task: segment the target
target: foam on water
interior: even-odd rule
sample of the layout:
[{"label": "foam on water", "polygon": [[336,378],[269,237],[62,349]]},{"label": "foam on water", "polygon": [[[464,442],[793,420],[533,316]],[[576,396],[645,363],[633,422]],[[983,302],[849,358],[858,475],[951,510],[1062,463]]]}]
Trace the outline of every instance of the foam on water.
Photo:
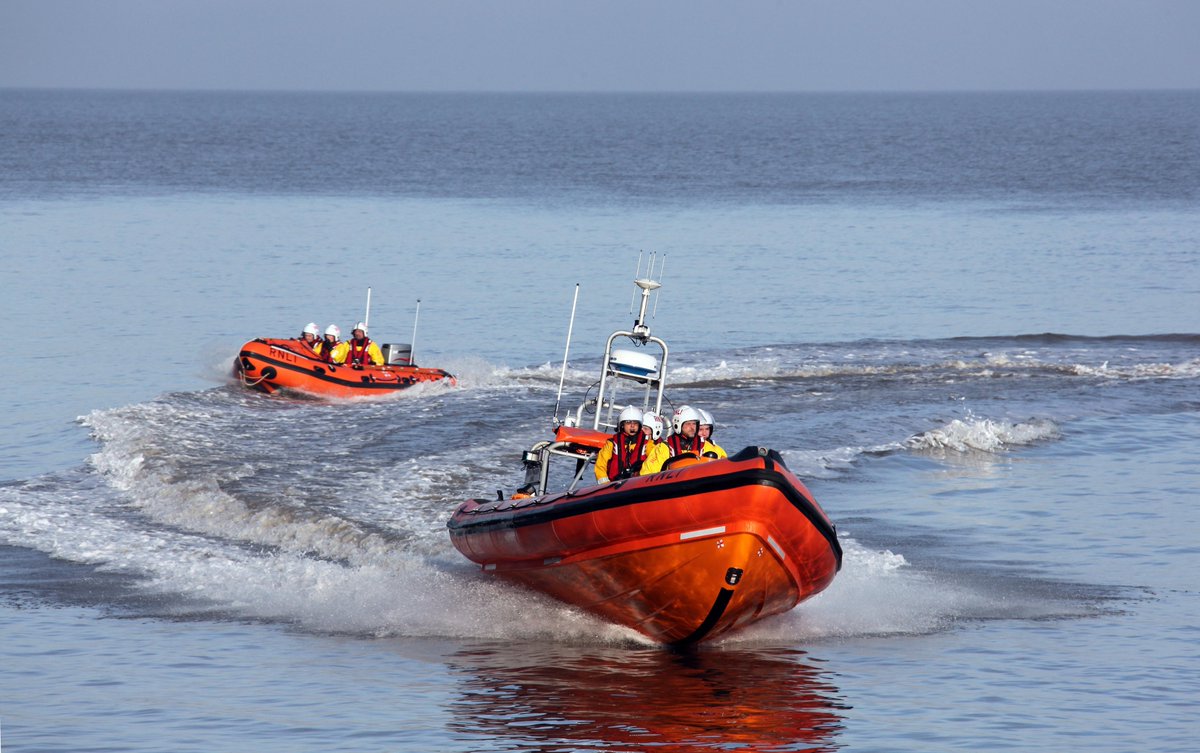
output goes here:
[{"label": "foam on water", "polygon": [[[1146,347],[1115,348],[1105,338],[1076,338],[1081,347],[1058,350],[1049,347],[1029,348],[1021,343],[1030,338],[1018,336],[1010,338],[984,338],[980,348],[971,348],[958,339],[939,341],[875,341],[843,344],[811,343],[755,347],[717,354],[702,352],[674,353],[668,371],[668,392],[687,388],[736,387],[749,383],[797,380],[833,380],[893,377],[944,381],[956,378],[984,379],[1044,375],[1071,376],[1118,381],[1134,381],[1150,379],[1189,379],[1200,377],[1200,357],[1171,363],[1157,359],[1158,352],[1147,346],[1160,344],[1155,338],[1145,338]],[[430,364],[454,374],[459,389],[504,388],[520,385],[556,384],[562,374],[562,361],[550,361],[531,366],[506,365],[472,355],[450,354]],[[215,384],[237,384],[227,345],[213,343],[203,350],[199,378]],[[573,358],[565,372],[565,386],[579,392],[597,380],[600,362]],[[368,399],[415,398],[454,388],[436,383],[422,383],[405,390]],[[1015,347],[997,349],[997,341],[1011,341]]]},{"label": "foam on water", "polygon": [[822,479],[835,478],[842,475],[853,467],[856,462],[864,455],[886,452],[901,448],[899,444],[871,448],[857,447],[842,447],[829,450],[785,450],[780,452],[787,466],[793,473],[802,478],[817,478]]},{"label": "foam on water", "polygon": [[1130,365],[1113,366],[1107,361],[1097,367],[1079,364],[1072,367],[1075,374],[1100,378],[1137,380],[1146,379],[1190,379],[1200,376],[1200,358],[1177,363],[1138,363]]},{"label": "foam on water", "polygon": [[953,419],[942,426],[910,437],[902,441],[888,442],[871,446],[848,446],[829,449],[801,450],[794,449],[781,451],[788,468],[802,478],[830,479],[844,475],[866,456],[884,455],[901,451],[909,451],[921,453],[940,452],[995,454],[1013,448],[1056,439],[1062,435],[1056,422],[1044,419],[1016,422],[971,416],[961,419]]},{"label": "foam on water", "polygon": [[[0,519],[5,520],[4,540],[74,562],[137,576],[146,591],[173,598],[166,614],[199,612],[283,622],[318,632],[395,636],[458,637],[601,643],[645,642],[632,631],[608,625],[554,601],[483,574],[452,551],[445,534],[446,506],[420,504],[422,495],[435,497],[462,481],[443,478],[450,456],[398,461],[387,473],[345,479],[349,494],[376,501],[356,505],[350,515],[290,504],[285,493],[267,505],[254,505],[222,489],[218,480],[179,476],[173,465],[155,456],[165,428],[177,423],[179,407],[158,403],[93,413],[84,420],[101,444],[88,469],[0,488]],[[934,631],[963,618],[1040,610],[1038,604],[1013,602],[927,572],[915,572],[899,552],[867,550],[843,533],[844,568],[830,589],[799,609],[755,626],[730,642],[773,642]],[[839,457],[812,458],[802,472],[848,463],[862,451],[846,449]],[[982,420],[965,433],[1012,437],[1014,429]],[[500,480],[509,470],[499,462],[472,470],[475,484],[483,473]],[[387,488],[394,483],[405,491],[401,505]],[[245,471],[234,466],[226,469],[226,482]]]},{"label": "foam on water", "polygon": [[[320,520],[305,521],[245,513],[229,500],[215,500],[205,491],[180,490],[148,513],[156,515],[193,493],[219,524],[201,525],[201,510],[168,516],[194,530],[144,525],[138,518],[108,514],[121,501],[93,493],[64,496],[60,479],[47,480],[41,490],[30,485],[0,489],[0,514],[6,522],[5,539],[67,560],[140,577],[144,590],[183,599],[165,607],[166,614],[199,612],[283,622],[317,632],[375,635],[598,642],[644,642],[634,632],[608,625],[547,598],[502,582],[453,557],[417,555],[379,536],[356,530],[350,521]],[[829,590],[792,612],[753,627],[731,640],[738,643],[810,640],[867,635],[926,632],[941,629],[961,618],[1006,611],[1029,613],[1031,605],[1018,605],[911,570],[903,556],[889,551],[871,552],[844,536],[845,566]]]},{"label": "foam on water", "polygon": [[[167,598],[166,614],[199,612],[283,622],[319,632],[396,636],[457,637],[622,643],[643,641],[631,631],[605,624],[566,606],[487,576],[453,552],[445,533],[446,490],[499,482],[512,475],[502,453],[485,450],[463,476],[447,476],[455,466],[453,449],[394,461],[382,471],[342,477],[343,492],[354,504],[321,508],[292,501],[283,488],[266,503],[232,493],[223,487],[249,473],[248,463],[227,463],[202,476],[182,471],[180,458],[208,453],[224,428],[217,408],[158,402],[92,413],[83,419],[101,445],[84,469],[0,488],[0,513],[5,541],[41,550],[66,560],[139,577],[141,588]],[[911,569],[902,553],[866,550],[844,534],[845,565],[830,590],[793,612],[749,629],[734,641],[788,641],[937,630],[963,617],[1037,607],[1001,605],[989,594]],[[864,450],[849,448],[823,456],[787,458],[800,472],[815,475],[853,462]],[[1022,431],[983,420],[966,432],[1011,438]],[[206,433],[178,429],[185,415],[194,427],[203,419],[218,424]],[[184,441],[183,433],[193,445],[166,457],[162,449]]]},{"label": "foam on water", "polygon": [[1157,378],[1194,378],[1200,374],[1200,358],[1178,364],[1160,363],[1135,363],[1116,367],[1106,362],[1098,366],[1078,363],[1055,363],[1029,357],[1015,358],[1007,354],[995,355],[988,354],[977,360],[952,359],[931,363],[898,363],[873,365],[846,363],[789,364],[778,360],[762,360],[753,356],[741,363],[724,360],[713,366],[677,366],[670,369],[670,383],[680,387],[762,380],[791,379],[834,379],[844,377],[894,376],[937,376],[941,378],[951,374],[979,377],[1044,373],[1065,374],[1121,380]]},{"label": "foam on water", "polygon": [[[322,633],[605,643],[644,643],[639,636],[482,573],[452,550],[444,522],[460,500],[514,485],[519,450],[544,433],[562,365],[551,362],[515,368],[468,356],[440,364],[458,376],[459,386],[421,385],[385,400],[293,401],[264,397],[236,387],[166,395],[155,401],[91,413],[80,419],[100,445],[83,469],[0,488],[3,540],[82,564],[135,576],[142,589],[160,597],[164,614],[196,613],[281,622]],[[861,636],[930,633],[964,620],[1072,614],[1079,606],[928,566],[914,569],[901,551],[867,549],[843,531],[844,567],[830,589],[788,614],[777,616],[726,640],[731,643],[819,641]],[[835,355],[830,345],[811,363],[803,346],[755,348],[709,365],[698,365],[704,354],[681,357],[671,372],[672,383],[709,390],[709,405],[731,406],[741,391],[723,392],[719,385],[758,381],[769,393],[764,405],[795,397],[791,379],[829,380],[804,396],[866,396],[859,380],[924,379],[951,384],[1005,373],[1041,373],[1060,379],[1081,376],[1078,361],[1059,363],[1030,352],[988,353],[965,360],[857,345]],[[869,427],[877,441],[824,447],[780,447],[789,468],[803,479],[841,478],[872,457],[908,452],[992,455],[1060,437],[1054,420],[980,416],[970,411],[917,434],[900,434],[887,424]],[[595,363],[581,362],[567,369],[567,407],[595,382]],[[755,429],[776,440],[795,436],[792,413],[780,420],[768,411]],[[1121,372],[1124,380],[1160,373],[1147,359],[1136,360]],[[311,466],[340,467],[332,485]],[[1190,361],[1165,373],[1188,374]],[[547,411],[537,419],[530,407],[544,403]],[[388,449],[398,426],[403,444]]]},{"label": "foam on water", "polygon": [[1050,420],[1038,420],[1016,423],[970,417],[964,420],[954,419],[943,427],[916,435],[906,442],[906,446],[914,450],[938,450],[947,449],[959,452],[976,451],[994,453],[1013,446],[1026,445],[1059,437],[1060,433],[1058,426]]},{"label": "foam on water", "polygon": [[1081,376],[1120,380],[1155,378],[1193,378],[1200,374],[1200,358],[1171,363],[1160,360],[1164,343],[1154,338],[1130,338],[1136,345],[1120,346],[1105,338],[1068,338],[1079,346],[1028,348],[1025,336],[1007,338],[985,338],[981,340],[873,341],[854,343],[805,343],[747,348],[733,352],[674,354],[669,371],[670,383],[677,386],[704,386],[768,380],[809,379],[830,379],[891,376],[943,380],[956,377]]},{"label": "foam on water", "polygon": [[[230,515],[230,504],[211,509],[212,517],[229,516],[217,529],[237,528],[238,539],[276,542],[276,547],[245,546],[214,536],[146,526],[80,507],[81,499],[64,499],[60,491],[9,488],[0,490],[0,515],[6,523],[5,538],[11,543],[44,551],[58,558],[139,577],[141,589],[173,599],[161,603],[162,614],[211,614],[282,622],[316,632],[388,636],[619,642],[644,642],[632,632],[600,622],[566,606],[483,575],[463,561],[414,555],[381,539],[343,528],[345,521],[314,521],[306,524],[272,517]],[[346,556],[339,562],[321,557],[334,550]],[[196,517],[186,517],[185,522],[195,528]]]}]

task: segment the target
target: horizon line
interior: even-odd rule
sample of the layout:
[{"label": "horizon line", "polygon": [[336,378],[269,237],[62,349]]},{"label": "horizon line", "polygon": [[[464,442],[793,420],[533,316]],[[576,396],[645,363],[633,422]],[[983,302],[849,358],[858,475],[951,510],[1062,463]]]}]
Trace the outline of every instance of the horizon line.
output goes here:
[{"label": "horizon line", "polygon": [[907,89],[628,89],[596,89],[592,90],[558,89],[379,89],[372,88],[354,89],[252,87],[246,88],[214,87],[58,86],[0,85],[0,91],[81,92],[114,93],[217,93],[240,94],[384,94],[425,95],[437,94],[456,95],[685,95],[785,95],[846,94],[1036,94],[1103,93],[1177,93],[1200,92],[1200,87],[1158,87],[1130,88],[1126,87],[1032,88],[1000,88],[978,89],[969,88]]}]

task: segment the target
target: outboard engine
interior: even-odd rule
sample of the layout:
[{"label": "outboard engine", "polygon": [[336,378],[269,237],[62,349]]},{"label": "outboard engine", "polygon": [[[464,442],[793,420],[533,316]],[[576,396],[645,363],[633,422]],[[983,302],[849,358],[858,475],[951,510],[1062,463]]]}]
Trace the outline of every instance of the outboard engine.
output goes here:
[{"label": "outboard engine", "polygon": [[381,352],[386,363],[390,365],[407,366],[413,366],[412,359],[412,349],[410,344],[396,343],[388,343],[382,345]]}]

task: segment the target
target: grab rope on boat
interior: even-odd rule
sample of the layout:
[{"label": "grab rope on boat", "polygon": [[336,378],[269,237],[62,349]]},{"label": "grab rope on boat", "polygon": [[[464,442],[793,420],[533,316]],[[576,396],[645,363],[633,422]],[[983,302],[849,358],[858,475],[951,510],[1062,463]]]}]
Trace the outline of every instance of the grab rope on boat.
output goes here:
[{"label": "grab rope on boat", "polygon": [[277,371],[271,366],[263,368],[261,376],[256,379],[252,379],[247,376],[247,372],[249,365],[244,359],[238,359],[238,373],[240,378],[244,385],[251,388],[256,387],[264,381],[273,378],[277,375]]},{"label": "grab rope on boat", "polygon": [[244,385],[248,387],[256,387],[268,378],[266,374],[252,381],[248,378],[244,371],[239,371],[239,373]]}]

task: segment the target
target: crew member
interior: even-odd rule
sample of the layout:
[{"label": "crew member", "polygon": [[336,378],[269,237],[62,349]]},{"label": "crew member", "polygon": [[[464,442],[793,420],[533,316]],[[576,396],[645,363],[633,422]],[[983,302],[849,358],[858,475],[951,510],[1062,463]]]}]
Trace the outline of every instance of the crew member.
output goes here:
[{"label": "crew member", "polygon": [[641,474],[647,475],[659,472],[670,458],[689,453],[697,457],[705,455],[715,458],[716,452],[712,445],[699,437],[698,432],[701,416],[698,410],[684,405],[674,416],[672,424],[674,433],[664,441],[657,443],[642,465]]},{"label": "crew member", "polygon": [[642,419],[642,428],[648,442],[646,453],[648,455],[656,443],[662,440],[666,427],[662,417],[652,411],[648,410],[644,412]]},{"label": "crew member", "polygon": [[725,450],[718,445],[712,440],[712,436],[714,428],[714,419],[711,413],[704,409],[697,409],[701,416],[701,421],[699,425],[697,435],[709,446],[704,448],[706,453],[712,451],[717,458],[726,458],[727,454]]},{"label": "crew member", "polygon": [[645,457],[648,444],[652,444],[642,432],[642,422],[643,412],[635,406],[628,406],[619,413],[618,429],[599,451],[595,463],[595,473],[598,483],[603,483],[638,475]]},{"label": "crew member", "polygon": [[382,354],[378,346],[367,337],[367,324],[359,322],[352,331],[352,339],[345,343],[348,347],[345,359],[345,363],[355,369],[361,369],[365,366],[381,366],[385,363]]},{"label": "crew member", "polygon": [[349,346],[345,343],[339,341],[341,331],[337,325],[331,324],[325,329],[324,341],[320,343],[317,349],[318,355],[324,362],[339,365],[345,363],[346,356]]},{"label": "crew member", "polygon": [[314,357],[317,356],[317,349],[319,345],[320,331],[317,324],[311,322],[303,328],[302,335],[296,339],[300,350],[303,355]]}]

